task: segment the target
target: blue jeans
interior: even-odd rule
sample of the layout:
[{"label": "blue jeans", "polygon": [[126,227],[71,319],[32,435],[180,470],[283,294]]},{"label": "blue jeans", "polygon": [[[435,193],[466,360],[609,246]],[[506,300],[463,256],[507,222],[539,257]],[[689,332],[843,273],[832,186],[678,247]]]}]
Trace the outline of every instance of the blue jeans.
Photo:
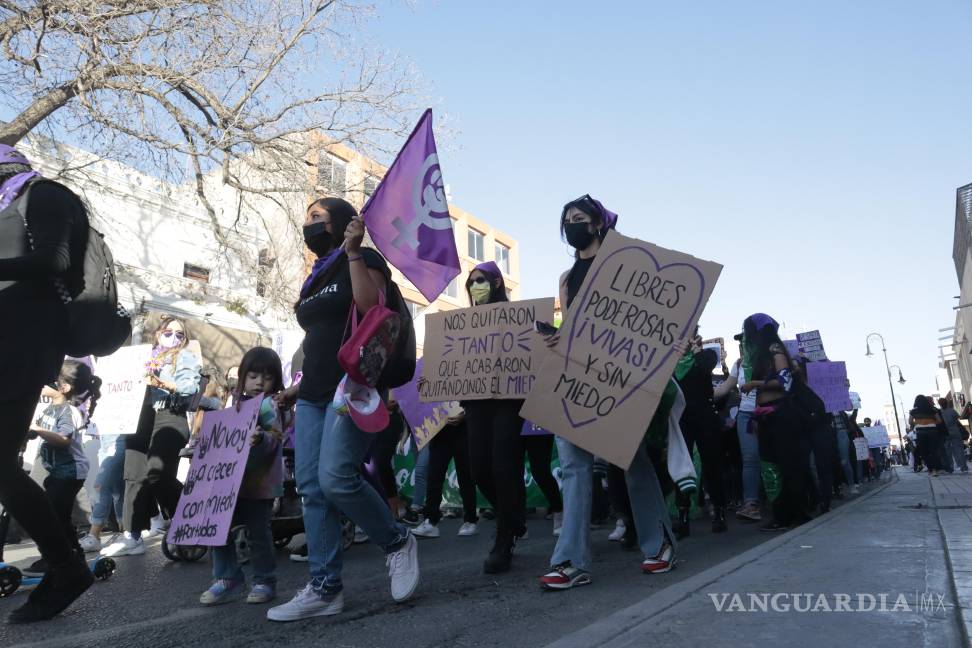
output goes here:
[{"label": "blue jeans", "polygon": [[[556,565],[569,561],[575,568],[588,569],[592,561],[590,528],[594,455],[557,436],[556,441],[562,473],[562,483],[564,507],[562,528],[550,564]],[[669,515],[653,465],[648,455],[646,446],[642,442],[625,477],[640,548],[645,557],[657,556],[666,540],[675,547],[674,535],[671,530]]]},{"label": "blue jeans", "polygon": [[744,504],[759,504],[759,491],[761,475],[761,469],[758,437],[754,430],[749,430],[753,412],[737,411],[736,424],[737,436],[739,442],[742,460],[742,479]]},{"label": "blue jeans", "polygon": [[844,430],[836,429],[836,436],[838,451],[838,455],[840,463],[847,485],[851,487],[855,483],[853,471],[850,458],[850,440],[847,433]]},{"label": "blue jeans", "polygon": [[[234,514],[234,524],[246,525],[249,535],[250,561],[254,574],[253,580],[255,584],[276,585],[276,566],[271,525],[271,518],[273,499],[254,499],[239,497]],[[235,543],[231,541],[227,545],[214,547],[212,551],[213,561],[213,579],[223,579],[244,582],[245,578],[238,561]]]},{"label": "blue jeans", "polygon": [[298,489],[302,497],[310,574],[314,588],[321,594],[333,594],[343,589],[341,577],[342,568],[341,549],[342,542],[341,511],[362,528],[369,538],[387,554],[398,551],[408,539],[408,528],[395,521],[387,504],[378,492],[363,479],[360,467],[374,440],[374,436],[357,428],[350,417],[341,415],[334,411],[329,402],[298,400],[296,408],[295,451],[295,470]]},{"label": "blue jeans", "polygon": [[113,506],[117,522],[121,525],[123,518],[123,508],[125,487],[124,474],[125,452],[125,443],[123,435],[107,435],[100,437],[101,447],[99,451],[99,468],[95,483],[97,497],[92,504],[90,520],[92,525],[103,526],[106,522]]},{"label": "blue jeans", "polygon": [[426,498],[428,469],[430,461],[430,446],[426,445],[417,455],[414,471],[414,488],[412,506],[419,508],[424,507]]}]

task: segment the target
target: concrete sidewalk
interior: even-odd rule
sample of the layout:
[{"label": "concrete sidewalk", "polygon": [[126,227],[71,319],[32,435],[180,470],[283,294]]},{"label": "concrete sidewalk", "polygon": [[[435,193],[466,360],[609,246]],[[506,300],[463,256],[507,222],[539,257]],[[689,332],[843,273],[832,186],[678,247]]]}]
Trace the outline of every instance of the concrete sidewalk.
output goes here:
[{"label": "concrete sidewalk", "polygon": [[707,646],[837,646],[968,647],[972,616],[972,519],[968,506],[972,506],[972,477],[964,473],[934,478],[899,467],[891,481],[824,516],[694,576],[553,643],[547,648],[632,647],[659,645],[668,648]]}]

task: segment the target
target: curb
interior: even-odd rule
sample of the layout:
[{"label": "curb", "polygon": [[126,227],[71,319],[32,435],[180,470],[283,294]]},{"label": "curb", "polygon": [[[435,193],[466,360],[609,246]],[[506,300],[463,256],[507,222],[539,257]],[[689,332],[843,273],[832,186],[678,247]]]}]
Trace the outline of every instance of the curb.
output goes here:
[{"label": "curb", "polygon": [[[964,647],[969,648],[972,646],[968,630],[968,625],[972,619],[966,618],[966,614],[959,601],[957,589],[955,581],[954,566],[949,546],[948,539],[938,506],[938,498],[933,484],[928,484],[932,494],[932,504],[936,507],[935,511],[946,559],[952,598],[955,603],[954,608],[957,615]],[[932,477],[926,477],[929,481]]]},{"label": "curb", "polygon": [[603,618],[583,628],[546,645],[545,648],[586,648],[603,645],[646,621],[685,600],[701,589],[763,557],[768,553],[788,543],[821,525],[845,514],[900,480],[895,471],[892,479],[849,502],[792,530],[756,546],[736,556],[678,583],[673,584],[628,607]]}]

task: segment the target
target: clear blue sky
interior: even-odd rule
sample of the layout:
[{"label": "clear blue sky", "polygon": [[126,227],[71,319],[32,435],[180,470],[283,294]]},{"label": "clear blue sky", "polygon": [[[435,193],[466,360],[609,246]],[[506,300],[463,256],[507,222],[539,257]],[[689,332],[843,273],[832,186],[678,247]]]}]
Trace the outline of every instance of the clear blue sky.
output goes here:
[{"label": "clear blue sky", "polygon": [[885,334],[891,362],[901,366],[908,381],[901,395],[907,407],[918,392],[933,392],[939,329],[953,325],[958,286],[951,257],[955,188],[972,181],[972,2],[694,2],[421,2],[382,8],[382,17],[368,29],[383,45],[411,59],[430,83],[437,109],[459,131],[441,157],[454,202],[519,239],[524,297],[552,295],[558,274],[571,263],[556,230],[561,204],[588,191],[620,214],[621,232],[722,263],[726,268],[702,319],[704,336],[733,335],[750,312],[767,311],[794,331],[819,328],[831,359],[846,360],[853,387],[863,395],[864,413],[876,417],[890,400],[882,360],[864,357],[865,335],[873,330]]}]

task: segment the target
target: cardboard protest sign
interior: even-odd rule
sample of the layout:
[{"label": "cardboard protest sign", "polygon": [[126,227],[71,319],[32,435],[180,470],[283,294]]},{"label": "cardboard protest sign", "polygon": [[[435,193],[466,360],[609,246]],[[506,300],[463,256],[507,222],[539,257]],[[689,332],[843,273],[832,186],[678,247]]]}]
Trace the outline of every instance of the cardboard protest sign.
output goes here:
[{"label": "cardboard protest sign", "polygon": [[811,362],[806,364],[807,381],[812,390],[823,400],[828,413],[834,413],[854,409],[849,394],[845,362]]},{"label": "cardboard protest sign", "polygon": [[859,393],[850,390],[849,395],[852,405],[852,409],[857,410],[861,409],[861,399]]},{"label": "cardboard protest sign", "polygon": [[856,457],[858,461],[863,461],[867,460],[869,456],[868,443],[865,438],[855,438],[853,441],[855,449]]},{"label": "cardboard protest sign", "polygon": [[418,448],[422,449],[446,424],[448,418],[457,415],[462,411],[457,401],[433,402],[424,403],[420,400],[417,383],[422,373],[424,357],[417,360],[415,376],[409,383],[393,390],[394,397],[411,429]]},{"label": "cardboard protest sign", "polygon": [[612,232],[608,234],[570,309],[566,313],[559,344],[544,362],[538,380],[521,411],[522,417],[621,467],[627,468],[640,444],[678,359],[673,345],[691,335],[723,266]]},{"label": "cardboard protest sign", "polygon": [[167,536],[167,541],[171,544],[217,546],[226,544],[241,483],[249,454],[251,438],[255,430],[262,398],[257,396],[241,403],[239,413],[233,407],[205,413],[199,438],[181,496]]},{"label": "cardboard protest sign", "polygon": [[425,315],[426,331],[424,346],[423,382],[419,397],[425,402],[460,400],[523,398],[530,392],[542,362],[548,351],[541,336],[534,331],[534,322],[538,320],[549,322],[553,319],[554,298],[545,298],[512,302],[504,302]]},{"label": "cardboard protest sign", "polygon": [[145,395],[146,385],[145,380],[147,363],[153,346],[146,344],[119,348],[114,354],[97,359],[94,372],[102,379],[101,396],[92,418],[101,435],[135,434]]},{"label": "cardboard protest sign", "polygon": [[891,443],[886,429],[883,424],[877,424],[869,427],[862,427],[861,430],[865,437],[869,448],[873,448],[888,447]]},{"label": "cardboard protest sign", "polygon": [[797,334],[798,349],[799,353],[803,354],[807,359],[814,362],[821,361],[825,361],[828,359],[824,350],[819,330],[815,330],[809,332]]}]

